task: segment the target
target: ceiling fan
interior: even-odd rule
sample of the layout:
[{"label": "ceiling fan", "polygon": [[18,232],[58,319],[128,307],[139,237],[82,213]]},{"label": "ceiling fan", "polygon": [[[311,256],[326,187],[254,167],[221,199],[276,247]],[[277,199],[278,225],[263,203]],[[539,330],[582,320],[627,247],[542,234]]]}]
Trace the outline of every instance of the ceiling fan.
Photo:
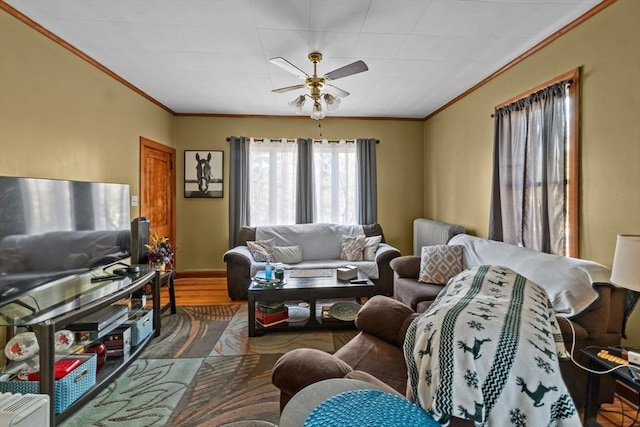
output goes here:
[{"label": "ceiling fan", "polygon": [[306,97],[313,99],[313,109],[310,117],[315,120],[319,120],[324,118],[325,114],[320,103],[321,98],[325,103],[327,111],[331,111],[337,109],[340,103],[341,99],[349,95],[350,93],[326,82],[334,80],[369,70],[367,66],[364,62],[360,60],[334,70],[322,76],[317,76],[317,65],[322,59],[322,54],[317,52],[313,52],[308,55],[309,60],[313,63],[313,75],[309,75],[282,57],[271,58],[269,62],[295,75],[299,78],[305,81],[305,83],[272,90],[272,92],[278,93],[282,93],[304,88],[308,88],[311,93],[297,97],[288,104],[296,113],[301,113]]}]

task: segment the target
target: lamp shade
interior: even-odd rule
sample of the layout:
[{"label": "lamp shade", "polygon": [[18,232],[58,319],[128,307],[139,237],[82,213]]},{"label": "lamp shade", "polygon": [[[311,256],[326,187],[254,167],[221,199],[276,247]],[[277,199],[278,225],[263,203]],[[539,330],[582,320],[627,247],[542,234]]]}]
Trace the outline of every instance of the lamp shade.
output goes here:
[{"label": "lamp shade", "polygon": [[333,111],[337,109],[339,107],[341,100],[340,98],[328,93],[323,94],[323,98],[326,104],[328,112],[329,111]]},{"label": "lamp shade", "polygon": [[320,103],[316,100],[314,103],[312,112],[310,116],[312,119],[316,120],[320,120],[324,118],[325,114],[322,110]]},{"label": "lamp shade", "polygon": [[299,95],[301,96],[296,97],[293,101],[289,102],[289,105],[292,110],[299,114],[301,113],[303,105],[304,105],[306,99],[304,95]]},{"label": "lamp shade", "polygon": [[610,281],[614,284],[624,288],[640,292],[640,235],[618,235],[615,250],[611,277]]}]

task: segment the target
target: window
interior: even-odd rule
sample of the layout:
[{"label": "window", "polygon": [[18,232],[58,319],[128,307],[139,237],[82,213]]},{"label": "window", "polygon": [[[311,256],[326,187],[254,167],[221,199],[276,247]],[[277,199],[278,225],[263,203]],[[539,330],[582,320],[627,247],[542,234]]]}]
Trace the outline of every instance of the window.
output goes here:
[{"label": "window", "polygon": [[251,226],[264,225],[294,224],[295,220],[297,164],[297,147],[296,143],[285,141],[251,141],[249,159],[249,203]]},{"label": "window", "polygon": [[578,257],[577,217],[578,196],[577,165],[578,94],[579,70],[576,69],[501,105],[495,107],[494,166],[489,238],[515,244],[544,252]]},{"label": "window", "polygon": [[377,139],[357,139],[353,141],[321,141],[309,139],[287,140],[258,140],[253,138],[231,136],[227,138],[230,143],[229,248],[235,247],[238,234],[242,226],[272,225],[319,222],[330,222],[348,224],[372,224],[377,222],[377,192],[376,151]]},{"label": "window", "polygon": [[[301,141],[287,140],[251,140],[249,146],[249,217],[251,226],[285,224],[296,224],[296,207],[299,202],[297,192],[299,174],[308,174],[313,178],[309,180],[311,191],[301,191],[300,194],[310,194],[312,210],[312,222],[323,222],[345,224],[358,224],[358,170],[357,149],[355,141],[349,141],[305,140]],[[311,165],[310,170],[301,171],[298,160],[299,150],[298,144],[309,142]]]},{"label": "window", "polygon": [[314,221],[322,223],[357,224],[358,220],[357,213],[357,161],[356,144],[352,142],[324,142],[313,144],[314,198]]}]

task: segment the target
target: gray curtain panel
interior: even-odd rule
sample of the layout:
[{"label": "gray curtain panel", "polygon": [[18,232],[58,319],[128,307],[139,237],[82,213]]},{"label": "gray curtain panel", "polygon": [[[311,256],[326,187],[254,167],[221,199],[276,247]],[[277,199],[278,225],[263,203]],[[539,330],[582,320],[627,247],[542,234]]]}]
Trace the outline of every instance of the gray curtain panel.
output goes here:
[{"label": "gray curtain panel", "polygon": [[566,153],[567,141],[566,92],[568,82],[561,82],[497,110],[494,116],[494,163],[489,231],[489,239],[507,242],[547,253],[564,254],[566,245],[565,225],[566,221]]},{"label": "gray curtain panel", "polygon": [[249,140],[245,137],[232,137],[228,138],[230,145],[230,152],[229,213],[229,248],[235,248],[238,230],[244,225],[248,225],[250,220],[249,211],[249,172],[248,168],[249,156]]},{"label": "gray curtain panel", "polygon": [[357,148],[358,174],[359,183],[358,208],[358,219],[360,224],[371,224],[377,222],[377,186],[376,139],[356,139]]},{"label": "gray curtain panel", "polygon": [[297,186],[296,191],[296,223],[301,224],[314,222],[314,203],[313,190],[314,186],[313,155],[313,138],[305,139],[301,138],[297,140],[298,154]]}]

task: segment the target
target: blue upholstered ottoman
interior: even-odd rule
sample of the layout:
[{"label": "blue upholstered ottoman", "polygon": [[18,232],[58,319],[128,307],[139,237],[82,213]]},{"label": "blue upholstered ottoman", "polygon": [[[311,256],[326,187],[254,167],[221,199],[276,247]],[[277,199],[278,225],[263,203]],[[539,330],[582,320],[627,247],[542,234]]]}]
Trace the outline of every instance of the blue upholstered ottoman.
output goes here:
[{"label": "blue upholstered ottoman", "polygon": [[425,426],[439,427],[438,423],[434,420],[419,406],[397,395],[378,390],[366,389],[361,389],[342,392],[324,401],[311,412],[304,423],[304,427],[346,427],[350,426],[387,427]]}]

